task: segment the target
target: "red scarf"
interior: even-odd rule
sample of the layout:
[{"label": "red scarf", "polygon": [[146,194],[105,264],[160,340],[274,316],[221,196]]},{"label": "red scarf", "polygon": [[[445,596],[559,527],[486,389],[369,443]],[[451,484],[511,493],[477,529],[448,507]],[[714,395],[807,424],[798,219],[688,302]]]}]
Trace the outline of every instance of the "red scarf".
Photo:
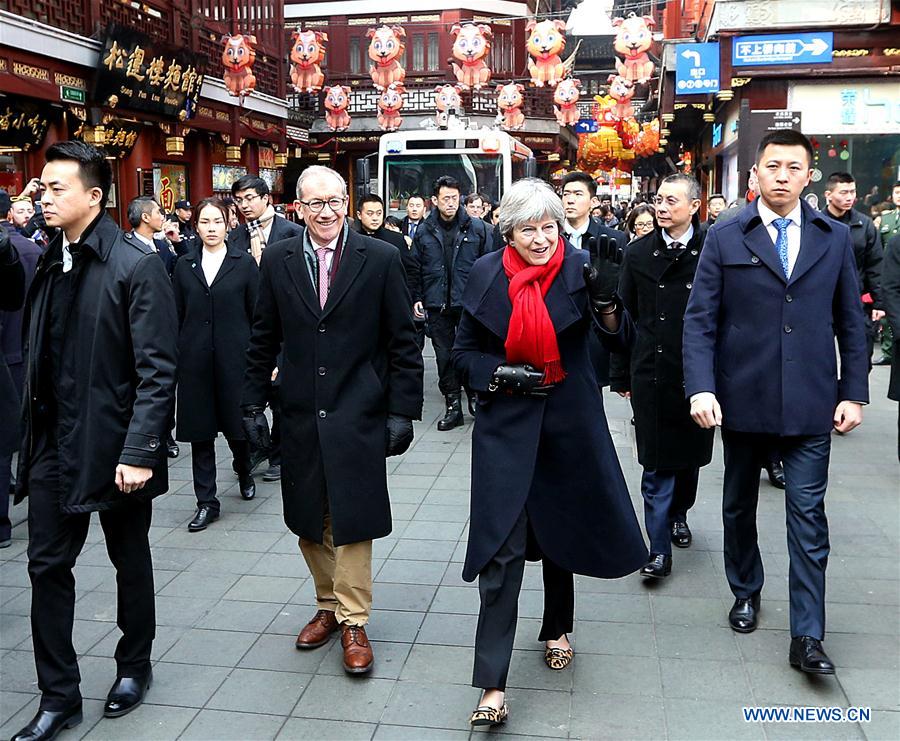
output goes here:
[{"label": "red scarf", "polygon": [[507,361],[511,363],[526,363],[544,372],[544,383],[556,383],[563,380],[565,373],[562,367],[555,329],[547,309],[544,298],[563,265],[564,241],[560,238],[555,252],[546,265],[529,265],[511,245],[506,247],[503,256],[504,271],[510,282],[508,292],[512,308],[505,345]]}]

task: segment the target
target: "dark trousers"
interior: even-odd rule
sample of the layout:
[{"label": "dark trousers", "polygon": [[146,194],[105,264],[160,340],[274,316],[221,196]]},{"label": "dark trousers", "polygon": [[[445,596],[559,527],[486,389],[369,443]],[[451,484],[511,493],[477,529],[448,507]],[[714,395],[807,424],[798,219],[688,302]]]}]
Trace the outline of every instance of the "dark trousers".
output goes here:
[{"label": "dark trousers", "polygon": [[[209,506],[216,512],[220,512],[220,503],[216,496],[217,491],[216,482],[216,471],[215,440],[191,442],[193,483],[198,506]],[[234,457],[234,468],[242,482],[249,475],[249,447],[247,441],[226,440]]]},{"label": "dark trousers", "polygon": [[12,478],[12,462],[13,452],[0,455],[0,541],[4,541],[11,538],[11,521],[9,517],[10,495],[10,486]]},{"label": "dark trousers", "polygon": [[758,544],[756,517],[759,488],[759,461],[769,449],[778,449],[784,466],[787,537],[789,560],[790,623],[792,637],[809,636],[822,640],[825,627],[825,574],[830,547],[824,506],[831,441],[830,435],[783,437],[722,430],[725,466],[723,500],[724,549],[725,571],[733,594],[738,598],[750,598],[760,593],[764,582],[764,572]]},{"label": "dark trousers", "polygon": [[436,310],[429,310],[427,319],[428,331],[434,349],[439,378],[439,390],[445,396],[461,393],[461,382],[459,374],[451,362],[450,357],[461,315],[461,309],[455,308],[450,308],[442,311]]},{"label": "dark trousers", "polygon": [[[481,602],[475,640],[475,658],[472,685],[484,689],[505,689],[515,636],[518,611],[518,600],[524,573],[529,530],[527,513],[524,508],[509,536],[497,553],[479,574],[479,590]],[[572,573],[559,568],[544,556],[542,563],[544,590],[544,609],[539,641],[555,640],[572,631],[574,611],[574,582]]]},{"label": "dark trousers", "polygon": [[[85,542],[91,518],[91,513],[65,514],[59,509],[58,460],[56,446],[44,446],[33,462],[29,479],[29,523],[28,570],[32,586],[31,628],[42,710],[60,711],[80,701],[80,675],[72,639],[75,602],[75,582],[73,568]],[[155,606],[152,562],[148,536],[152,511],[150,501],[141,501],[123,494],[123,505],[98,513],[109,557],[116,570],[117,590],[117,624],[122,633],[115,652],[118,676],[138,676],[149,670],[152,643],[155,636]]]},{"label": "dark trousers", "polygon": [[671,526],[675,521],[687,522],[687,511],[695,504],[699,474],[699,468],[676,470],[644,470],[642,477],[641,490],[644,501],[644,510],[645,526],[650,543],[650,553],[671,555]]}]

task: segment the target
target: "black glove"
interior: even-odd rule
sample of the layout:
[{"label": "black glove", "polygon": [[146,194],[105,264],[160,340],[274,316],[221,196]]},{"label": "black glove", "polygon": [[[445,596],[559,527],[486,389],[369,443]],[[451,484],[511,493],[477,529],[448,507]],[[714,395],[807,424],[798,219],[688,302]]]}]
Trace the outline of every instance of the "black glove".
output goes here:
[{"label": "black glove", "polygon": [[34,215],[30,219],[22,230],[23,235],[30,239],[37,231],[45,231],[47,227],[46,221],[42,211],[36,208]]},{"label": "black glove", "polygon": [[607,307],[617,300],[615,294],[618,281],[618,271],[610,268],[621,265],[624,259],[624,249],[619,246],[616,239],[604,234],[597,239],[591,234],[588,240],[588,246],[591,256],[591,262],[584,265],[584,278],[590,297],[591,302],[595,308]]},{"label": "black glove", "polygon": [[414,436],[413,421],[409,418],[404,416],[393,414],[389,414],[387,418],[386,427],[386,457],[394,456],[402,454],[409,448]]},{"label": "black glove", "polygon": [[264,413],[264,407],[257,405],[252,405],[243,408],[242,424],[245,435],[252,451],[268,451],[270,447],[270,437],[268,423]]},{"label": "black glove", "polygon": [[503,391],[501,392],[538,396],[546,396],[551,388],[553,388],[553,384],[542,385],[544,374],[528,364],[501,364],[495,370],[487,390],[494,392]]}]

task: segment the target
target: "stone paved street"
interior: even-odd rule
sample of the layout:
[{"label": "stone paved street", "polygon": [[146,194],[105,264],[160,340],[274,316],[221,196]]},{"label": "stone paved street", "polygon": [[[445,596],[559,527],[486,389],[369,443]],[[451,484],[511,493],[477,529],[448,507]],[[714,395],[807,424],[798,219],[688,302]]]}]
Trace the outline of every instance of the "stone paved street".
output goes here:
[{"label": "stone paved street", "polygon": [[[282,523],[279,485],[259,483],[256,500],[241,502],[223,445],[218,452],[222,518],[205,532],[191,535],[185,528],[194,511],[188,445],[171,467],[172,492],[156,501],[152,531],[159,626],[154,647],[155,682],[143,707],[119,720],[102,719],[102,702],[114,677],[115,581],[96,518],[77,568],[76,647],[80,654],[86,720],[60,739],[397,739],[479,739],[466,723],[479,695],[470,685],[478,590],[460,579],[467,533],[471,425],[444,434],[434,426],[442,411],[431,357],[427,359],[426,412],[410,452],[389,462],[394,532],[374,545],[376,583],[370,633],[377,655],[371,678],[350,678],[342,671],[338,641],[310,653],[294,650],[294,636],[314,611],[314,590],[295,540]],[[825,645],[838,667],[837,678],[810,679],[787,666],[788,633],[787,572],[783,495],[765,482],[761,485],[760,538],[767,574],[760,630],[739,636],[727,627],[726,613],[732,599],[723,575],[720,506],[722,472],[720,443],[713,464],[702,471],[699,497],[690,519],[695,536],[691,550],[676,552],[673,577],[650,589],[635,575],[616,581],[577,579],[574,664],[561,673],[546,669],[536,637],[542,606],[540,568],[530,564],[526,573],[508,695],[512,718],[498,733],[507,738],[714,739],[899,739],[900,731],[900,490],[896,452],[896,404],[885,400],[888,369],[876,367],[872,374],[872,399],[863,427],[845,438],[835,437],[827,504],[833,549],[828,572],[828,632]],[[19,523],[11,547],[0,554],[0,737],[7,738],[29,720],[38,703],[31,647],[25,523]],[[872,722],[861,724],[745,724],[741,707],[761,705],[872,707]],[[633,453],[628,407],[620,398],[607,396],[610,423],[636,507],[640,508],[640,470]],[[25,505],[13,509],[14,522],[24,520]]]}]

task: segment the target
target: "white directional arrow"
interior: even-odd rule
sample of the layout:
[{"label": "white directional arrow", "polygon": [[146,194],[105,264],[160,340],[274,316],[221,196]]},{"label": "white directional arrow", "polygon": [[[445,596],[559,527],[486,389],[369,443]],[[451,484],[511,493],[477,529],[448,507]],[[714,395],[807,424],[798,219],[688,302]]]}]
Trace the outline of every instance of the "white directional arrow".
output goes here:
[{"label": "white directional arrow", "polygon": [[828,44],[821,38],[814,38],[812,42],[808,44],[801,44],[804,50],[812,52],[812,54],[818,56],[828,50]]},{"label": "white directional arrow", "polygon": [[690,50],[686,50],[682,52],[682,57],[689,60],[693,59],[692,66],[695,67],[700,67],[700,52]]}]

